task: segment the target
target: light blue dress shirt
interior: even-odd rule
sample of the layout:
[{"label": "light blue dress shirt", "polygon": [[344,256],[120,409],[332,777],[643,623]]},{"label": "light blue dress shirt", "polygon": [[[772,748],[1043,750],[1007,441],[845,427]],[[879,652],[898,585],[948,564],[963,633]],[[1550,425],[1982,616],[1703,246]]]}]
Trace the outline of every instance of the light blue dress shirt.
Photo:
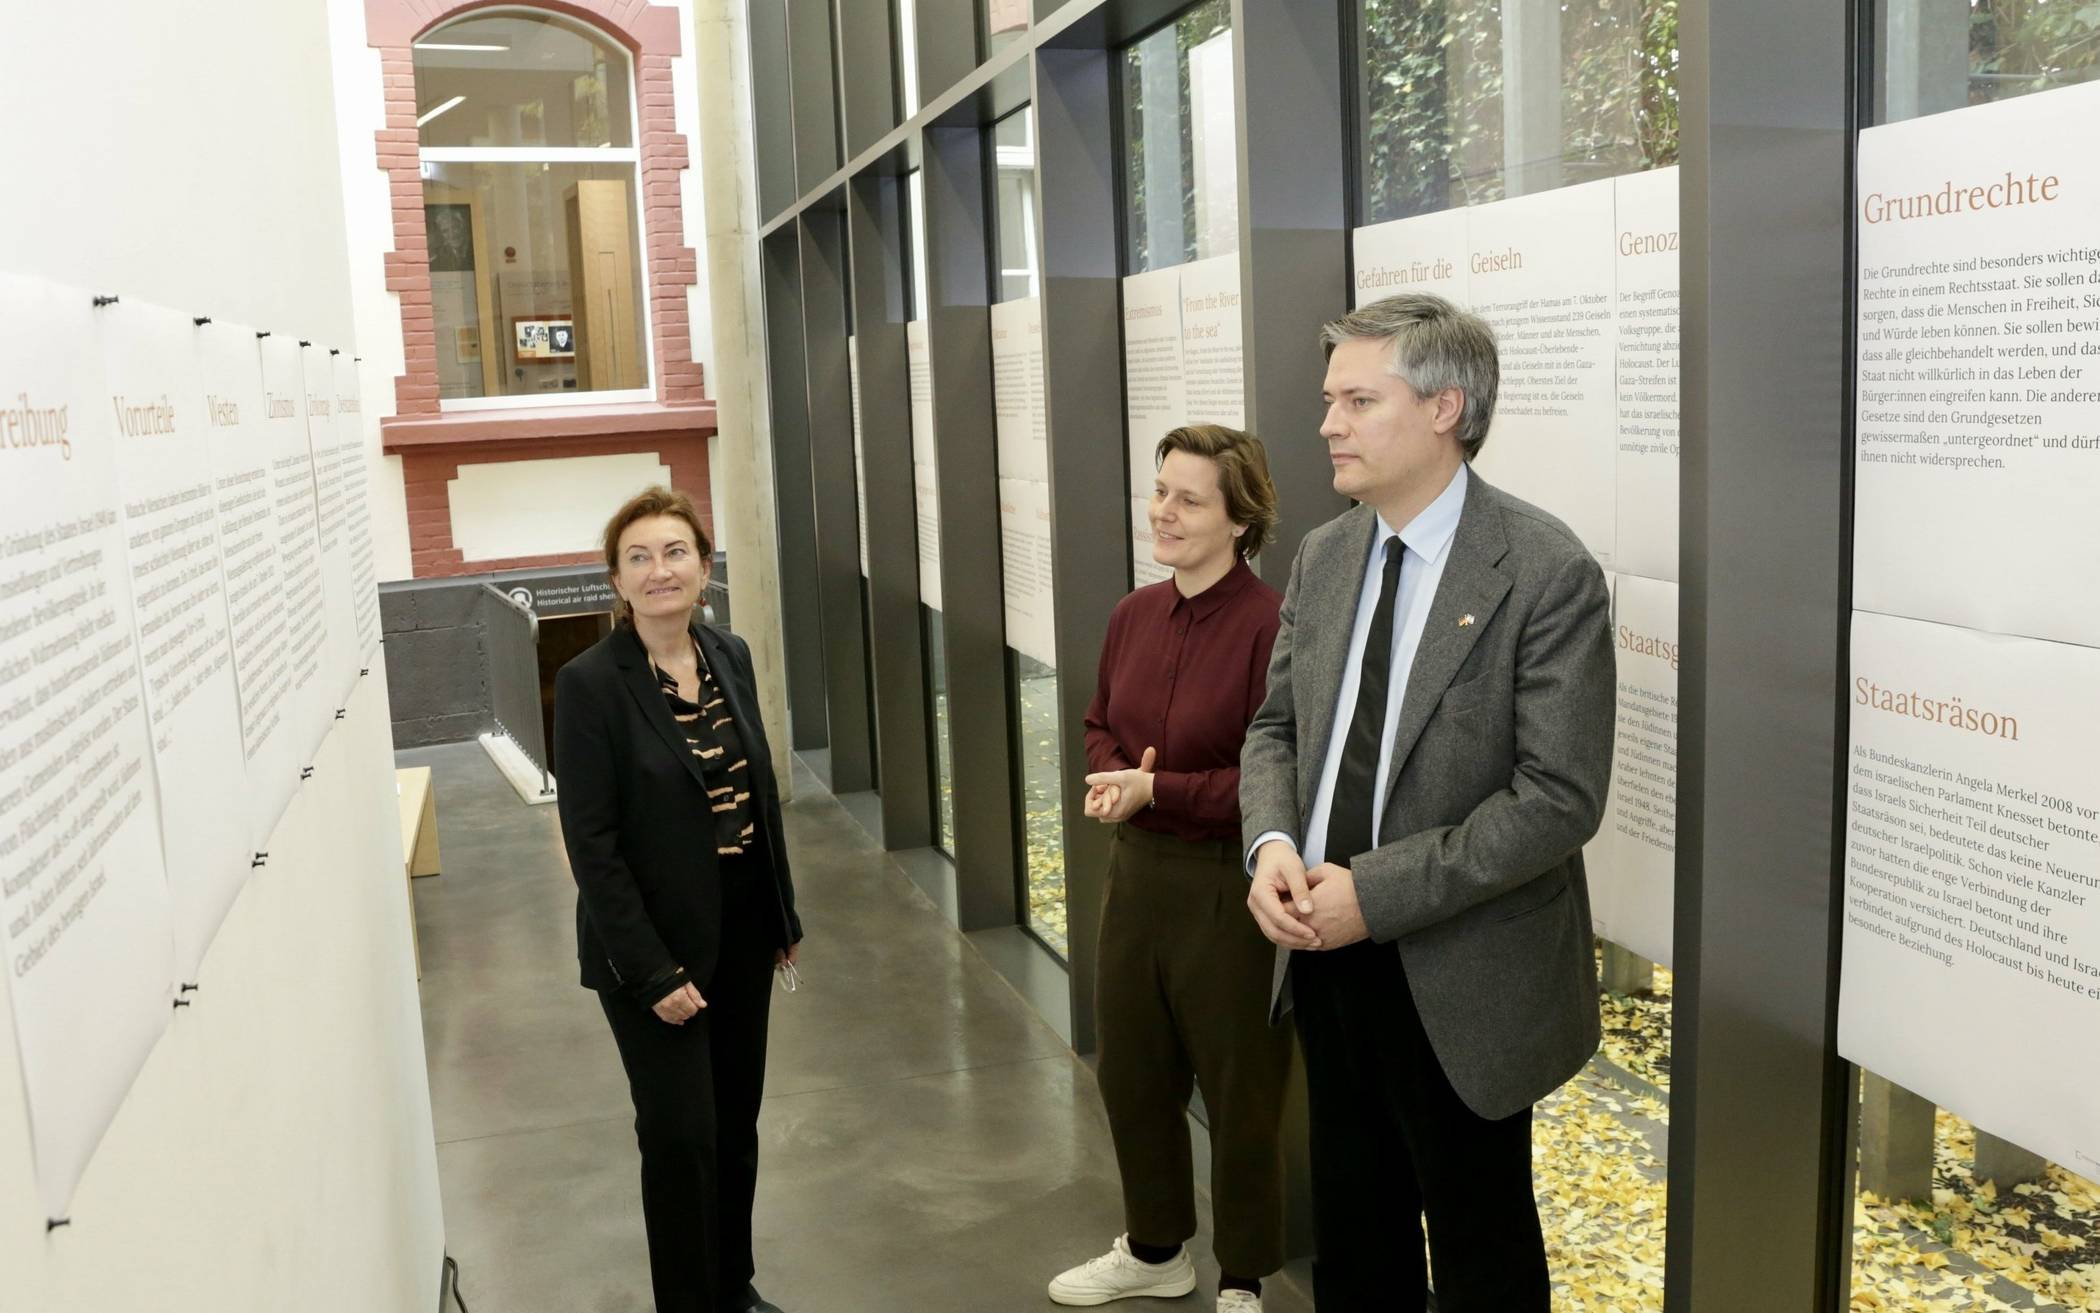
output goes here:
[{"label": "light blue dress shirt", "polygon": [[1386,542],[1397,535],[1403,543],[1402,564],[1395,605],[1390,671],[1373,805],[1373,845],[1381,843],[1383,803],[1391,776],[1393,743],[1413,661],[1463,512],[1468,479],[1467,466],[1461,465],[1441,494],[1398,532],[1377,517],[1377,534],[1362,583],[1330,738],[1314,798],[1308,833],[1302,840],[1279,830],[1262,833],[1249,849],[1247,863],[1250,876],[1258,849],[1273,839],[1290,843],[1299,850],[1307,869],[1323,863],[1334,792],[1351,720],[1358,700],[1364,651],[1381,590]]}]

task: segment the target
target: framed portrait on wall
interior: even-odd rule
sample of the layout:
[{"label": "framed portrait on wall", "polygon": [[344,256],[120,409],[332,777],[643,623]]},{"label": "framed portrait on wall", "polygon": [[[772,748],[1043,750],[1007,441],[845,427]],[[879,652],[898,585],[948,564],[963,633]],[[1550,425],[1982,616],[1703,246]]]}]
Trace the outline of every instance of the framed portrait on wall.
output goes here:
[{"label": "framed portrait on wall", "polygon": [[517,316],[512,320],[514,353],[519,362],[549,362],[575,359],[575,331],[572,319]]},{"label": "framed portrait on wall", "polygon": [[476,269],[474,216],[472,206],[466,202],[425,204],[425,215],[431,272],[471,272]]}]

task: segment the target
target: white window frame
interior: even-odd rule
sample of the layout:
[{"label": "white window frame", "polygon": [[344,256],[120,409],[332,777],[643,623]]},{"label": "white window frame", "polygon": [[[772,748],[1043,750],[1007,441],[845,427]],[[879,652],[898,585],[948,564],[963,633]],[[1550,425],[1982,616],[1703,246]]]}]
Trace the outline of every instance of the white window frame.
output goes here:
[{"label": "white window frame", "polygon": [[926,241],[927,223],[923,168],[911,168],[906,176],[912,220],[914,245],[911,274],[914,289],[913,316],[914,320],[926,320],[930,314],[927,281],[928,254]]},{"label": "white window frame", "polygon": [[907,120],[916,116],[921,107],[917,65],[918,47],[916,24],[916,0],[897,0],[901,52],[903,65],[902,76],[904,103],[904,116]]},{"label": "white window frame", "polygon": [[[616,405],[657,401],[647,213],[642,189],[640,146],[594,148],[584,147],[423,147],[419,144],[420,164],[471,164],[586,163],[631,165],[641,317],[642,354],[647,380],[642,388],[439,399],[440,414]],[[558,11],[525,5],[476,9],[426,34],[418,41],[436,38],[455,24],[498,15],[524,16],[580,30],[619,54],[627,80],[631,142],[641,142],[640,97],[633,55],[621,41],[602,29]],[[427,181],[429,171],[419,168],[419,175]]]},{"label": "white window frame", "polygon": [[1002,290],[1006,277],[1027,277],[1030,297],[1040,296],[1040,256],[1036,231],[1036,153],[1034,135],[1034,112],[1032,103],[1014,112],[1022,117],[1024,130],[1023,141],[1019,146],[995,146],[995,174],[1026,173],[1020,188],[1024,210],[1023,229],[1025,268],[1001,268]]}]

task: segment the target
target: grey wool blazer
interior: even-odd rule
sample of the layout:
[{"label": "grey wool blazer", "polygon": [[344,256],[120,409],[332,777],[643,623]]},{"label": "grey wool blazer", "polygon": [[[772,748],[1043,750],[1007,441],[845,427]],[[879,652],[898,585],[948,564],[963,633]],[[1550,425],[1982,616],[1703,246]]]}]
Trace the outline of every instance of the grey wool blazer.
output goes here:
[{"label": "grey wool blazer", "polygon": [[[1403,693],[1377,847],[1350,864],[1371,938],[1399,952],[1426,1032],[1454,1090],[1482,1118],[1506,1118],[1534,1104],[1575,1074],[1599,1045],[1599,1006],[1582,846],[1598,830],[1610,775],[1615,727],[1615,662],[1605,581],[1596,561],[1561,522],[1470,473],[1463,511]],[[1351,632],[1376,528],[1375,512],[1360,505],[1308,534],[1292,567],[1262,704],[1242,750],[1241,805],[1246,843],[1273,829],[1303,840],[1335,721]],[[1277,951],[1271,1017],[1289,1010],[1288,950]]]}]

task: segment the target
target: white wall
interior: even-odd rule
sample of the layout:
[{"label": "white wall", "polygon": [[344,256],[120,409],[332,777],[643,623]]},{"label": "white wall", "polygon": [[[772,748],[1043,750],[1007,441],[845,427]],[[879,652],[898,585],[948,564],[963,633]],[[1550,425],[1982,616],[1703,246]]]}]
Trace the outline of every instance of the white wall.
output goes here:
[{"label": "white wall", "polygon": [[380,580],[399,580],[413,576],[401,457],[381,454],[377,428],[380,418],[395,414],[394,381],[406,368],[398,297],[385,286],[384,256],[393,249],[390,182],[377,163],[375,133],[385,127],[384,89],[379,53],[366,45],[364,0],[325,0],[333,74],[336,165],[340,174],[340,212],[348,248],[348,291],[357,334],[371,464],[372,533],[377,575]]},{"label": "white wall", "polygon": [[0,210],[0,259],[15,271],[69,281],[344,347],[354,344],[330,89],[315,63],[325,68],[326,24],[319,0],[219,0],[203,6],[112,0],[94,5],[8,5],[3,22],[8,71],[0,83],[9,200]]},{"label": "white wall", "polygon": [[[697,281],[687,289],[691,358],[709,367],[713,361],[711,312],[706,247],[705,198],[703,182],[702,151],[707,146],[700,134],[692,0],[672,0],[680,15],[681,54],[672,60],[675,129],[687,139],[690,163],[682,178],[681,197],[685,244],[696,252]],[[716,396],[710,367],[706,380],[708,397]]]},{"label": "white wall", "polygon": [[[390,189],[386,175],[377,168],[374,133],[386,125],[379,55],[365,44],[364,0],[326,0],[332,49],[343,205],[350,254],[351,298],[360,349],[369,423],[394,412],[394,380],[405,368],[398,298],[385,288],[383,259],[393,248]],[[682,53],[672,60],[675,129],[687,138],[691,164],[681,176],[683,243],[702,253],[706,245],[695,63],[691,55],[691,0],[670,0],[681,14]],[[373,531],[378,573],[382,580],[406,579],[413,574],[400,457],[380,457],[375,429]],[[707,366],[712,358],[712,326],[705,258],[700,258],[697,283],[686,289],[691,357]],[[519,555],[547,555],[567,550],[550,543],[530,543]],[[590,512],[602,518],[608,508],[600,506]],[[710,397],[714,385],[710,368],[707,381]]]},{"label": "white wall", "polygon": [[468,563],[559,553],[589,553],[601,550],[608,508],[617,507],[644,486],[671,483],[671,471],[654,452],[638,452],[491,463],[463,463],[448,487],[453,540]]},{"label": "white wall", "polygon": [[[380,818],[391,799],[390,731],[383,666],[373,667],[270,845],[271,864],[252,878],[205,961],[194,1006],[180,1011],[143,1070],[75,1195],[69,1227],[47,1234],[38,1203],[11,1011],[0,1005],[0,1308],[66,1313],[129,1309],[190,1313],[296,1308],[305,1313],[434,1309],[443,1242],[428,1092],[396,834]],[[0,84],[0,172],[13,185],[0,214],[0,265],[101,291],[147,299],[359,351],[329,61],[331,12],[323,0],[218,0],[202,6],[119,0],[99,5],[9,7],[4,29],[11,60]],[[80,1017],[80,1043],[94,1043],[94,1017]]]}]

